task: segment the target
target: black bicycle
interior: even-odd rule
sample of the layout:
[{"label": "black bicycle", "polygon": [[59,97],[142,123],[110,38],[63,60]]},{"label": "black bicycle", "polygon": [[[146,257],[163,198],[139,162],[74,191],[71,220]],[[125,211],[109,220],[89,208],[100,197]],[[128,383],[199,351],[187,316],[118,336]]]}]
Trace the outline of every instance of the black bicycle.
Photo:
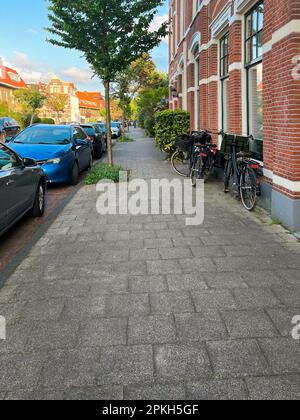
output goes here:
[{"label": "black bicycle", "polygon": [[256,207],[259,190],[259,179],[258,174],[259,164],[252,159],[251,158],[251,153],[247,149],[249,150],[249,143],[253,138],[253,136],[243,137],[220,132],[223,137],[223,150],[225,147],[225,155],[226,161],[224,179],[224,192],[226,193],[230,192],[230,187],[234,190],[240,198],[245,209],[252,212]]},{"label": "black bicycle", "polygon": [[186,177],[190,176],[190,169],[191,157],[192,147],[193,141],[191,136],[184,134],[177,137],[176,142],[176,149],[173,154],[171,158],[171,164],[175,172],[181,176]]},{"label": "black bicycle", "polygon": [[190,175],[191,183],[195,188],[197,184],[197,180],[204,180],[205,183],[208,180],[215,166],[218,149],[217,145],[212,143],[211,132],[208,130],[198,132],[194,132],[192,136],[194,140],[193,144],[193,148],[191,162]]}]

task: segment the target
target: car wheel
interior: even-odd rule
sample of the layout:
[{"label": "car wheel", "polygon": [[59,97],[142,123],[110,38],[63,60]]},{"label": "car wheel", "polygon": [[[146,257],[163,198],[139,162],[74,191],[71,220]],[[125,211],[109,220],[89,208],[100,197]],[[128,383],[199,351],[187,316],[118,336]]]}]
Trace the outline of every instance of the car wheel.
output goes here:
[{"label": "car wheel", "polygon": [[102,146],[101,144],[99,148],[97,148],[97,152],[95,154],[95,158],[97,159],[101,159],[103,154],[103,151]]},{"label": "car wheel", "polygon": [[72,169],[71,178],[71,185],[77,186],[76,185],[78,184],[79,180],[79,167],[77,162],[76,161],[73,165]]},{"label": "car wheel", "polygon": [[45,194],[46,190],[44,185],[43,182],[40,182],[37,190],[33,207],[31,213],[33,217],[42,217],[44,213],[45,209]]}]

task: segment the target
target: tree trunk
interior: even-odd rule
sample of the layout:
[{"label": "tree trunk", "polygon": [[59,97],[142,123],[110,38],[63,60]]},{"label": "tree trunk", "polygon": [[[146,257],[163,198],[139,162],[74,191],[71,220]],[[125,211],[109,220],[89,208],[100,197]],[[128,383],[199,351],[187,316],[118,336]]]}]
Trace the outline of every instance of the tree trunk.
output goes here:
[{"label": "tree trunk", "polygon": [[34,121],[34,116],[35,112],[33,111],[31,115],[30,126],[32,126]]},{"label": "tree trunk", "polygon": [[112,146],[111,125],[111,121],[110,100],[110,81],[104,81],[105,92],[106,110],[106,124],[107,144],[107,148],[108,164],[111,168],[113,165],[113,159]]}]

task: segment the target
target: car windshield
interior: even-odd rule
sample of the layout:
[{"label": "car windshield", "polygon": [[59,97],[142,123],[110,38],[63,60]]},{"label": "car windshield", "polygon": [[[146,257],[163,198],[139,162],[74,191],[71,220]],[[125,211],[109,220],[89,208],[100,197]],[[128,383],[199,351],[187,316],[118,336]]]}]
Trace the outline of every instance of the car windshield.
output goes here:
[{"label": "car windshield", "polygon": [[26,129],[15,138],[14,143],[23,144],[31,144],[62,145],[69,144],[71,140],[71,135],[69,127],[60,127],[54,126],[50,127],[40,126],[33,126],[35,127],[30,127]]},{"label": "car windshield", "polygon": [[111,127],[114,128],[119,128],[119,123],[113,122],[112,124],[111,122]]},{"label": "car windshield", "polygon": [[86,127],[84,126],[82,127],[88,136],[92,136],[95,135],[95,131],[94,128],[90,127]]}]

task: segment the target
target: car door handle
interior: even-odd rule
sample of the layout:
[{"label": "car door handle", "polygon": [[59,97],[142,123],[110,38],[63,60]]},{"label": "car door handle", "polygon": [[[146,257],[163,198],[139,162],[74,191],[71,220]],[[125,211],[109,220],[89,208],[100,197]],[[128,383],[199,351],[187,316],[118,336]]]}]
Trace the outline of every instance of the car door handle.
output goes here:
[{"label": "car door handle", "polygon": [[14,183],[16,181],[12,180],[9,180],[6,184],[6,186],[8,186]]}]

